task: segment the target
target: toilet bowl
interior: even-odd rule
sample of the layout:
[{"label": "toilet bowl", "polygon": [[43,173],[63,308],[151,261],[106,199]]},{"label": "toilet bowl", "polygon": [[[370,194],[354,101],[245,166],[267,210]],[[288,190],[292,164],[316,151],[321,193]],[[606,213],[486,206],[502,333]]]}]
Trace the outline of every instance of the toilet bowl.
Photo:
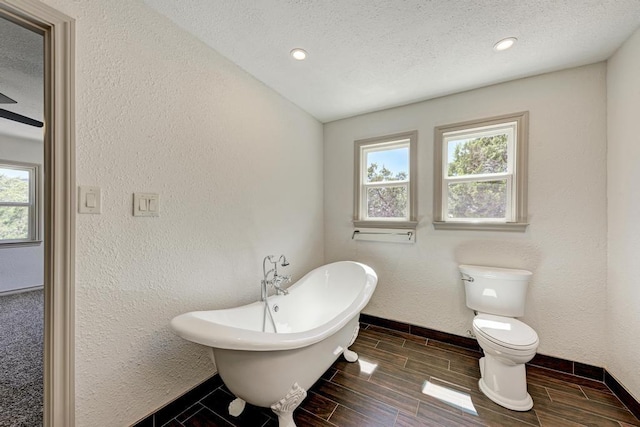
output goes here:
[{"label": "toilet bowl", "polygon": [[527,390],[525,363],[529,362],[535,355],[539,344],[538,334],[529,326],[516,318],[524,314],[526,291],[531,271],[469,265],[459,265],[465,287],[466,305],[476,312],[472,325],[473,332],[485,355],[479,361],[481,376],[478,387],[486,396],[496,403],[506,408],[517,411],[529,411],[533,406],[533,401]]},{"label": "toilet bowl", "polygon": [[529,411],[533,405],[533,401],[527,390],[525,364],[535,356],[539,341],[537,334],[532,328],[517,319],[486,314],[478,314],[473,321],[473,330],[479,344],[485,355],[480,361],[481,378],[479,382],[479,389],[494,402],[509,409],[517,411]]}]

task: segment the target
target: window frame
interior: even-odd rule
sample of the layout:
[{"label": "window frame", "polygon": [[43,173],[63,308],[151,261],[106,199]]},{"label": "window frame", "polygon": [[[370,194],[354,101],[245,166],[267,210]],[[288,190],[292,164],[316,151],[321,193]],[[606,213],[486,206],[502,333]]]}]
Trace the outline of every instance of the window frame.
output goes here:
[{"label": "window frame", "polygon": [[10,239],[0,240],[0,248],[5,247],[9,247],[39,245],[41,242],[41,229],[40,225],[41,221],[40,202],[40,185],[41,177],[39,164],[0,159],[0,168],[5,169],[11,169],[29,172],[29,199],[27,203],[17,202],[6,202],[0,201],[0,207],[13,207],[15,206],[28,208],[28,237],[24,239]]},{"label": "window frame", "polygon": [[[358,140],[354,141],[354,206],[353,223],[355,227],[382,228],[410,228],[415,229],[417,225],[417,140],[418,134],[416,130],[388,135]],[[407,146],[409,151],[408,174],[408,181],[392,181],[373,184],[366,184],[363,179],[366,168],[366,157],[365,152],[389,150],[401,146]],[[380,218],[370,219],[366,217],[366,188],[398,186],[407,185],[408,204],[407,209],[407,218],[390,218],[386,219]],[[376,146],[381,148],[375,151]]]},{"label": "window frame", "polygon": [[[434,229],[467,230],[506,231],[525,231],[528,225],[527,218],[528,135],[529,111],[510,114],[435,127],[434,133]],[[488,132],[492,129],[498,129],[507,127],[514,124],[512,151],[513,155],[509,161],[507,173],[478,175],[473,178],[453,178],[445,177],[448,161],[444,145],[447,144],[450,136],[455,136],[464,138]],[[459,219],[449,220],[447,216],[448,200],[448,189],[444,187],[451,181],[474,182],[501,179],[507,178],[507,216],[509,220],[505,221],[501,219]]]}]

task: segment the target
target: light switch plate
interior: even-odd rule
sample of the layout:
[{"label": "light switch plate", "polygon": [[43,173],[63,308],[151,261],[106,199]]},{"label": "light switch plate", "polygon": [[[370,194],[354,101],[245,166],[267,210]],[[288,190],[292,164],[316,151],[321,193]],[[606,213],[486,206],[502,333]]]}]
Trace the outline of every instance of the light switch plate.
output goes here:
[{"label": "light switch plate", "polygon": [[159,216],[159,194],[155,193],[134,193],[133,202],[133,216],[155,217]]},{"label": "light switch plate", "polygon": [[78,208],[78,212],[82,214],[101,214],[101,191],[100,187],[88,186],[79,186]]}]

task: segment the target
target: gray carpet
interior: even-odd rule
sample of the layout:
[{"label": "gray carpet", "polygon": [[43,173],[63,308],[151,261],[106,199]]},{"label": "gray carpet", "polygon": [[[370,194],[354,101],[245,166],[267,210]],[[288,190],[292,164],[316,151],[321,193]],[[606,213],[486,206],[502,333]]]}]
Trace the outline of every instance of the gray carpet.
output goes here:
[{"label": "gray carpet", "polygon": [[43,412],[43,290],[5,296],[0,296],[0,427],[33,427],[42,426]]}]

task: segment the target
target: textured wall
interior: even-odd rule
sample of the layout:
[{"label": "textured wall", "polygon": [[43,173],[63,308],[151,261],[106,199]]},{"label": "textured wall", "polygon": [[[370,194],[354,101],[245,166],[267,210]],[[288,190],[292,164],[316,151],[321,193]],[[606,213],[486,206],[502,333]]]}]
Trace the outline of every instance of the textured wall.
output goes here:
[{"label": "textured wall", "polygon": [[608,282],[608,345],[609,349],[607,370],[628,388],[627,389],[640,401],[640,376],[637,371],[640,364],[640,342],[637,338],[637,333],[640,329],[640,289],[638,285],[637,270],[640,253],[640,196],[637,185],[640,180],[640,138],[637,131],[638,114],[640,110],[640,29],[619,50],[608,62],[607,72],[608,118]]},{"label": "textured wall", "polygon": [[[43,281],[44,256],[42,244],[35,246],[26,246],[14,248],[0,248],[0,292],[7,292],[42,285]],[[0,134],[0,159],[31,163],[42,165],[44,156],[42,141],[30,139],[24,139],[16,136]],[[41,167],[41,186],[44,171]],[[40,238],[45,238],[43,233]]]},{"label": "textured wall", "polygon": [[[286,253],[291,264],[287,272],[297,277],[323,263],[322,128],[320,123],[144,5],[141,1],[121,0],[106,2],[61,0],[46,0],[49,4],[76,19],[77,61],[76,95],[77,139],[77,184],[102,187],[102,214],[77,216],[76,303],[76,398],[78,426],[124,426],[136,421],[214,373],[204,348],[176,337],[168,327],[173,316],[191,310],[231,307],[259,299],[263,255]],[[156,192],[160,194],[160,218],[133,218],[132,192]]]},{"label": "textured wall", "polygon": [[[465,305],[464,292],[457,269],[459,263],[530,269],[535,274],[529,288],[525,319],[540,335],[539,352],[601,366],[605,360],[606,202],[606,65],[599,64],[524,79],[326,124],[325,129],[325,257],[327,262],[344,259],[354,259],[371,265],[379,274],[379,285],[366,313],[462,335],[470,328],[473,314]],[[434,230],[431,224],[433,203],[433,130],[435,126],[525,110],[530,111],[529,168],[529,227],[525,233]],[[418,150],[419,224],[416,245],[352,241],[353,140],[415,129],[419,132]]]}]

